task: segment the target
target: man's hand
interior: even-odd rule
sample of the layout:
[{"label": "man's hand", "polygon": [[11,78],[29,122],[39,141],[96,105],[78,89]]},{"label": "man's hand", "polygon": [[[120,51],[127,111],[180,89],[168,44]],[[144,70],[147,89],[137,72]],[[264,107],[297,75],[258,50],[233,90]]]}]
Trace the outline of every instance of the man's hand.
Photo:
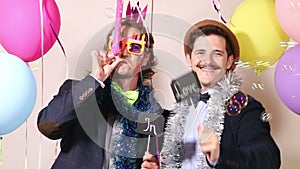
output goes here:
[{"label": "man's hand", "polygon": [[141,166],[142,169],[158,169],[159,163],[158,165],[159,161],[156,159],[157,158],[148,152],[145,152],[144,156],[143,157],[143,162]]},{"label": "man's hand", "polygon": [[[210,129],[205,129],[205,127],[200,125],[198,128],[198,131],[199,143],[201,147],[201,149],[204,155],[206,155],[207,158],[211,164],[212,164],[216,163],[219,158],[220,154],[220,145],[218,136],[214,131],[210,131],[209,135],[207,132]],[[205,141],[200,141],[203,140],[203,137],[204,133],[206,136]]]},{"label": "man's hand", "polygon": [[91,52],[92,57],[96,57],[98,64],[98,65],[95,76],[98,80],[103,82],[104,81],[109,77],[112,72],[116,67],[123,59],[119,58],[119,57],[114,55],[111,50],[106,53],[105,53],[101,51],[97,51],[95,50]]}]

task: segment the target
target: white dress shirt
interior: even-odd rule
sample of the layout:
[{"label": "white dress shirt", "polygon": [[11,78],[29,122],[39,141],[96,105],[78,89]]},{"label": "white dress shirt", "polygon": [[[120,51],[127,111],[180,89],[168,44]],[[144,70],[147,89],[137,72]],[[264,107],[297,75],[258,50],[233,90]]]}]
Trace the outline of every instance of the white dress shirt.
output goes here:
[{"label": "white dress shirt", "polygon": [[[208,112],[207,109],[207,104],[202,101],[199,101],[196,107],[197,108],[195,108],[191,106],[189,113],[186,118],[186,121],[184,130],[183,143],[189,143],[194,142],[196,146],[196,149],[194,154],[191,159],[185,159],[182,163],[182,169],[196,169],[197,167],[197,155],[201,149],[200,145],[197,143],[199,143],[198,138],[198,133],[197,129],[200,123],[202,125],[204,121],[207,117]],[[214,91],[214,89],[209,89],[207,92],[211,95]]]}]

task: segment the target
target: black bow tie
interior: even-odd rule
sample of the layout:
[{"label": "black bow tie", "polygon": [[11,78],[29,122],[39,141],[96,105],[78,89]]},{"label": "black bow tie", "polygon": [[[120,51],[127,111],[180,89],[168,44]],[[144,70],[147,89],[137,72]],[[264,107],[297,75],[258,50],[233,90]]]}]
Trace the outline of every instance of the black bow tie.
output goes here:
[{"label": "black bow tie", "polygon": [[210,97],[210,96],[207,92],[204,94],[200,94],[200,101],[202,101],[206,104],[208,100]]}]

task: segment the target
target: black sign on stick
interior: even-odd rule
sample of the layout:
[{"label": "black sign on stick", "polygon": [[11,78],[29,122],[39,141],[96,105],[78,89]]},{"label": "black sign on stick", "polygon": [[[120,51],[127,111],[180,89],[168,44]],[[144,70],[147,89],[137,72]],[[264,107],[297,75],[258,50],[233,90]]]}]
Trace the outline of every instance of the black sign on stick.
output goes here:
[{"label": "black sign on stick", "polygon": [[191,97],[191,96],[196,95],[200,93],[201,86],[197,77],[197,76],[194,72],[190,72],[174,80],[172,80],[171,85],[172,90],[174,95],[177,102],[180,102]]},{"label": "black sign on stick", "polygon": [[154,136],[158,136],[162,134],[163,133],[164,121],[164,117],[161,115],[152,114],[146,113],[140,113],[138,117],[137,132],[141,134],[149,135]]}]

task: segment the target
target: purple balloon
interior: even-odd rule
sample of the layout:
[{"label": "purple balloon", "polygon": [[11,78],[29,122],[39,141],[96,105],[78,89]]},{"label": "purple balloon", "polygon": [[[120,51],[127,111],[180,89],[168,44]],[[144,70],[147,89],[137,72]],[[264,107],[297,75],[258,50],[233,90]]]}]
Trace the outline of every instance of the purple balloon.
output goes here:
[{"label": "purple balloon", "polygon": [[275,71],[275,77],[274,79],[277,92],[282,102],[292,111],[299,115],[300,115],[300,89],[299,91],[300,83],[300,44],[288,49],[282,56],[279,60],[276,66]]}]

